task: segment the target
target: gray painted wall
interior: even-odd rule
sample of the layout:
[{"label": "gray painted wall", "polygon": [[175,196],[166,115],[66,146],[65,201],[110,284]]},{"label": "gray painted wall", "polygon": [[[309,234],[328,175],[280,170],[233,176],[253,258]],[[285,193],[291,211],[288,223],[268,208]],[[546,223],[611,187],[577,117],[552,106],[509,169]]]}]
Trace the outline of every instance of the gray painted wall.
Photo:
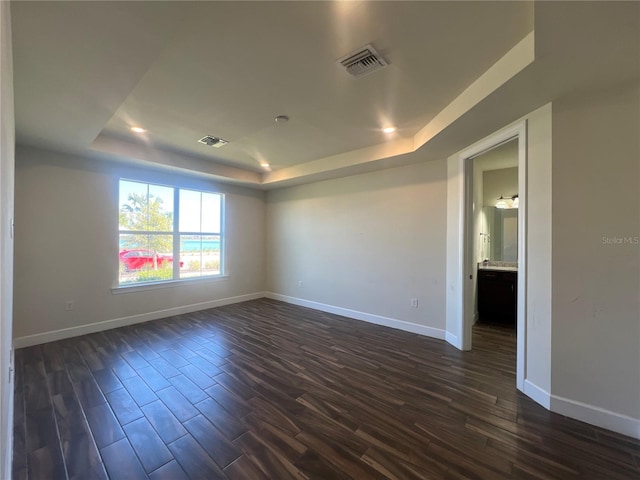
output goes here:
[{"label": "gray painted wall", "polygon": [[552,370],[552,391],[557,396],[578,401],[640,420],[640,106],[640,84],[633,84],[565,99],[554,104],[553,128],[553,291]]},{"label": "gray painted wall", "polygon": [[[442,160],[267,192],[267,288],[270,292],[443,330],[445,325],[446,185],[446,163]],[[418,308],[411,308],[410,298],[418,298]]]},{"label": "gray painted wall", "polygon": [[[260,294],[264,289],[264,240],[265,224],[264,192],[220,185],[208,180],[130,168],[121,164],[103,162],[30,148],[18,148],[16,155],[16,206],[15,337],[22,337],[155,312],[158,317],[174,314],[176,309],[243,295]],[[118,181],[120,176],[171,185],[220,191],[226,194],[226,278],[131,293],[114,294],[111,289],[117,285],[118,265]],[[64,310],[67,299],[76,302],[73,312]]]},{"label": "gray painted wall", "polygon": [[[502,196],[509,198],[518,193],[518,167],[510,168],[483,171],[483,206],[489,206],[494,207],[499,197]],[[514,149],[510,149],[508,152],[513,154]],[[517,149],[514,156],[517,158]]]}]

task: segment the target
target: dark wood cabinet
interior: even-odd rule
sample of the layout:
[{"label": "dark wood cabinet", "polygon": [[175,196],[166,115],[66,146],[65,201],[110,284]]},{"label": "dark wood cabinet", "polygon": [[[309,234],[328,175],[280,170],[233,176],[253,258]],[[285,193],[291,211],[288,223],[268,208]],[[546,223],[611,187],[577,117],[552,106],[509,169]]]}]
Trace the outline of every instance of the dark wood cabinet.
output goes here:
[{"label": "dark wood cabinet", "polygon": [[495,322],[515,324],[517,316],[517,272],[511,271],[478,269],[478,312],[480,321],[489,322]]}]

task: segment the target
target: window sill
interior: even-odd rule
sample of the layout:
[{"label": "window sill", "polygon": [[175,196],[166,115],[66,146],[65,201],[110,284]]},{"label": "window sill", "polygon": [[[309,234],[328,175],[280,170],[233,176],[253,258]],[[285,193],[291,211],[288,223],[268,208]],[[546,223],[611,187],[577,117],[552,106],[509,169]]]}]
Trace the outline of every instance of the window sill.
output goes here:
[{"label": "window sill", "polygon": [[214,283],[226,280],[230,277],[227,275],[218,275],[218,276],[194,278],[188,279],[164,281],[132,285],[113,287],[110,292],[115,295],[133,293],[144,291],[168,288],[172,288],[207,283]]}]

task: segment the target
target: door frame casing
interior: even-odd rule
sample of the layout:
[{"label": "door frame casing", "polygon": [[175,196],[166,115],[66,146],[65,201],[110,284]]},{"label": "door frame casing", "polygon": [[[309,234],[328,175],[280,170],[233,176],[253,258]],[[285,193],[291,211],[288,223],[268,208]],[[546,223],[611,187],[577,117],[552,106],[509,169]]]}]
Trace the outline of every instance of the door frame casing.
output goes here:
[{"label": "door frame casing", "polygon": [[470,350],[472,346],[472,327],[475,308],[474,304],[472,282],[476,281],[476,267],[473,263],[473,159],[478,156],[510,140],[518,139],[518,193],[519,197],[518,232],[517,343],[516,378],[516,387],[524,392],[526,373],[526,339],[527,313],[526,309],[527,285],[526,281],[527,261],[526,235],[527,229],[527,122],[526,118],[487,137],[457,154],[456,159],[459,169],[459,209],[458,214],[459,222],[457,248],[458,261],[457,282],[459,286],[456,302],[458,308],[456,318],[458,337],[453,345],[463,350]]}]

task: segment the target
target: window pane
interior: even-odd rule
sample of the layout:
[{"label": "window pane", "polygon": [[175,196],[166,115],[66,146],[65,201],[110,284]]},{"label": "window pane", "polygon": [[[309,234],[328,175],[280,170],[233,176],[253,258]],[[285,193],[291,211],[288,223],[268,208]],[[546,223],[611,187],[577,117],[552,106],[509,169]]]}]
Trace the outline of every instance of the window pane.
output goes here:
[{"label": "window pane", "polygon": [[220,259],[220,237],[217,235],[213,236],[202,236],[202,276],[211,275],[218,275],[221,273],[220,266],[221,268]]},{"label": "window pane", "polygon": [[143,207],[146,203],[148,194],[148,185],[143,183],[135,182],[124,180],[120,180],[119,193],[119,216],[120,230],[147,230],[147,218]]},{"label": "window pane", "polygon": [[221,195],[209,193],[202,193],[202,232],[206,232],[217,233],[221,232],[220,223],[221,201]]},{"label": "window pane", "polygon": [[121,234],[119,238],[120,247],[119,258],[119,284],[130,284],[166,280],[172,280],[173,273],[172,236],[152,234],[143,235]]},{"label": "window pane", "polygon": [[188,278],[220,274],[220,236],[205,236],[181,235],[180,240],[180,257],[181,263],[180,278]]},{"label": "window pane", "polygon": [[201,225],[200,221],[201,217],[201,193],[196,191],[180,189],[180,221],[179,230],[182,232],[201,232]]},{"label": "window pane", "polygon": [[173,230],[173,188],[123,180],[120,180],[119,200],[120,211],[119,216],[120,230],[147,231],[158,231],[169,232]]},{"label": "window pane", "polygon": [[147,212],[148,216],[148,230],[153,231],[158,231],[169,232],[173,231],[174,194],[174,189],[170,187],[159,186],[155,185],[149,185],[149,191]]},{"label": "window pane", "polygon": [[182,266],[180,270],[180,278],[188,278],[201,276],[202,266],[202,237],[193,235],[180,235],[180,260]]}]

